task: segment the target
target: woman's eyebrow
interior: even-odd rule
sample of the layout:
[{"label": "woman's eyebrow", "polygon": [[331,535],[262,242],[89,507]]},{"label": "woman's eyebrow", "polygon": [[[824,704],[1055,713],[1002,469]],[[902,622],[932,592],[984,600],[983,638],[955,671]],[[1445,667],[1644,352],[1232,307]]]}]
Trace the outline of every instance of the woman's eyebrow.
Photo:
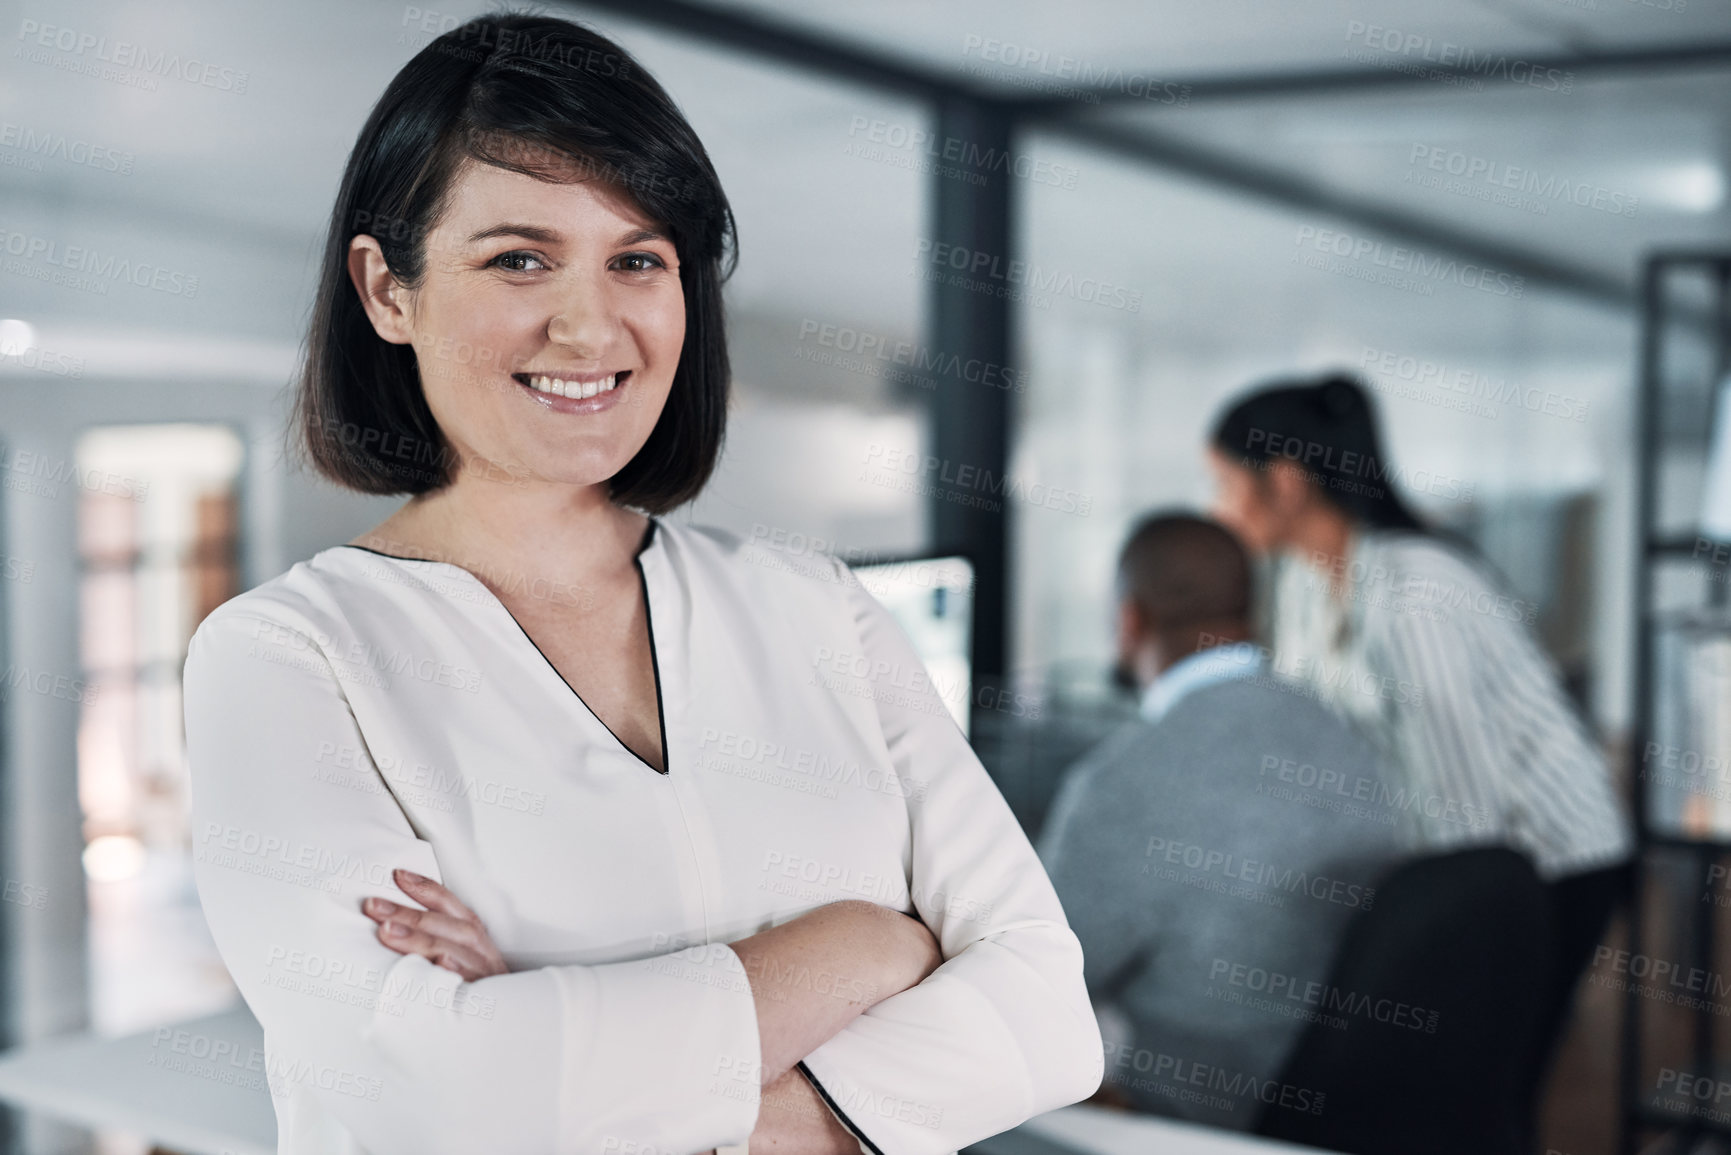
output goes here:
[{"label": "woman's eyebrow", "polygon": [[[510,236],[519,237],[545,244],[556,245],[564,241],[564,236],[556,230],[536,225],[506,222],[476,232],[467,238],[467,243],[472,245],[491,239]],[[653,229],[637,229],[623,235],[616,241],[616,245],[625,246],[655,241],[670,242],[670,238],[663,232]]]},{"label": "woman's eyebrow", "polygon": [[564,240],[563,235],[556,230],[534,225],[506,222],[474,233],[466,241],[470,245],[498,237],[515,236],[545,244],[559,244]]},{"label": "woman's eyebrow", "polygon": [[654,241],[670,242],[670,238],[662,232],[654,229],[637,229],[622,236],[617,242],[620,246],[639,244]]}]

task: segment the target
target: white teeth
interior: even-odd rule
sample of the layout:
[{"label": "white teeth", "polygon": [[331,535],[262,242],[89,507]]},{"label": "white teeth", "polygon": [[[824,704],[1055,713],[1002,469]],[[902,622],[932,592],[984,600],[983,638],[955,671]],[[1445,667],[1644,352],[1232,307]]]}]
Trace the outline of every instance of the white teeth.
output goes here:
[{"label": "white teeth", "polygon": [[565,380],[544,375],[537,375],[530,377],[530,385],[538,391],[574,399],[585,399],[611,390],[616,386],[617,374],[601,379],[585,383]]}]

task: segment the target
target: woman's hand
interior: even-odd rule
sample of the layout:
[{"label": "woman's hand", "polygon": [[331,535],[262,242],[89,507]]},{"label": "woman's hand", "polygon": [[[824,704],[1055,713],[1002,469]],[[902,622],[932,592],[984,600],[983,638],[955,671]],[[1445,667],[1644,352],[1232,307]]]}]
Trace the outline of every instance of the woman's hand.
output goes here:
[{"label": "woman's hand", "polygon": [[392,874],[399,888],[429,909],[418,910],[372,896],[362,902],[363,912],[380,924],[378,938],[384,945],[401,954],[417,954],[469,981],[508,972],[507,966],[480,919],[440,883],[400,868]]}]

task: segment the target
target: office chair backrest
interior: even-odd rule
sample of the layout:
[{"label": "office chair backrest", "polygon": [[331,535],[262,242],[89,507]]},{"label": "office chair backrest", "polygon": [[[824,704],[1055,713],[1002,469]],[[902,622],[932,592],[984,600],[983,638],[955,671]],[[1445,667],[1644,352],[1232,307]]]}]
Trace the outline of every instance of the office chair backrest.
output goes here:
[{"label": "office chair backrest", "polygon": [[1257,1130],[1264,1135],[1360,1155],[1513,1155],[1522,1151],[1533,1105],[1529,1100],[1549,973],[1552,931],[1546,891],[1526,857],[1505,848],[1482,848],[1413,860],[1396,867],[1377,890],[1374,906],[1351,923],[1336,956],[1328,989],[1313,1009],[1335,1021],[1311,1021],[1288,1059],[1281,1081],[1325,1096],[1317,1114],[1265,1106]]}]

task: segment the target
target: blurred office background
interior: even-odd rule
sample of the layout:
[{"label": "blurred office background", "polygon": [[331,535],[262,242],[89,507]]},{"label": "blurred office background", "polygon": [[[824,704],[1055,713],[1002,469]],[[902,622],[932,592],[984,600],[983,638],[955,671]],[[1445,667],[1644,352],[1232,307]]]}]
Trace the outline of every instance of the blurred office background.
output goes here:
[{"label": "blurred office background", "polygon": [[[1108,691],[1113,556],[1131,519],[1149,506],[1207,503],[1204,428],[1224,397],[1269,375],[1345,366],[1374,386],[1413,503],[1474,539],[1539,615],[1535,626],[1627,774],[1637,636],[1640,272],[1649,251],[1727,248],[1731,151],[1731,6],[1720,0],[1216,0],[624,0],[549,6],[618,38],[673,92],[710,151],[738,216],[742,257],[728,293],[736,394],[725,465],[685,518],[860,561],[960,552],[976,558],[973,740],[1031,832],[1039,825],[1055,774],[1124,710]],[[381,520],[398,503],[343,494],[292,466],[283,453],[285,412],[328,213],[346,154],[372,102],[405,59],[483,6],[335,0],[263,5],[6,0],[0,77],[0,734],[5,1042],[17,1046],[80,1031],[116,1037],[219,1010],[237,997],[203,928],[190,878],[178,677],[187,637],[212,606]],[[1585,993],[1547,1103],[1545,1143],[1578,1154],[1611,1150],[1618,1125],[1619,996]],[[138,1151],[128,1138],[35,1122],[18,1149]],[[202,80],[114,55],[125,44],[202,63]],[[1699,489],[1706,423],[1668,467]],[[992,177],[957,175],[969,146],[1008,155]],[[960,465],[1010,479],[1007,494],[956,476]]]}]

